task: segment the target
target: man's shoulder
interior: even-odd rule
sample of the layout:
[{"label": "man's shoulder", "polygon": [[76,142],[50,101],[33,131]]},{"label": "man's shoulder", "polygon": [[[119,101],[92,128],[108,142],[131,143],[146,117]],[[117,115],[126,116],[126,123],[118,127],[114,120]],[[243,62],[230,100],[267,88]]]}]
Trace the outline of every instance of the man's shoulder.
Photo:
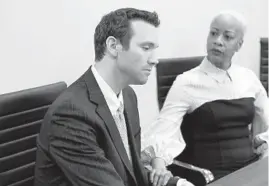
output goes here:
[{"label": "man's shoulder", "polygon": [[63,93],[59,95],[57,99],[53,102],[49,109],[49,112],[52,116],[54,113],[61,112],[70,112],[70,110],[75,111],[73,112],[80,110],[84,110],[84,107],[90,103],[86,85],[82,82],[76,82],[72,84],[63,92]]}]

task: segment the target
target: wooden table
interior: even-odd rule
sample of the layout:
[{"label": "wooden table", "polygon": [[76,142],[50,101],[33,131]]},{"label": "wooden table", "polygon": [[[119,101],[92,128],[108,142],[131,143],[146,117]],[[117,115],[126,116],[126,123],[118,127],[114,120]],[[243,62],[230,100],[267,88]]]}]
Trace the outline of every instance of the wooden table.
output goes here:
[{"label": "wooden table", "polygon": [[266,157],[245,167],[234,172],[212,183],[207,185],[208,186],[268,186],[268,157]]}]

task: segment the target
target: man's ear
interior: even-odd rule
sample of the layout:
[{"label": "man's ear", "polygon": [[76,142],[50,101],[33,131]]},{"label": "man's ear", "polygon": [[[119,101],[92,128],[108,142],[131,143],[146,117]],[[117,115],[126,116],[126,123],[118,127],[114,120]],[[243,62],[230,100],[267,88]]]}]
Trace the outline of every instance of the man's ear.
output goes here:
[{"label": "man's ear", "polygon": [[123,48],[121,44],[118,42],[117,46],[116,44],[116,49],[118,52],[122,51],[122,47]]},{"label": "man's ear", "polygon": [[118,41],[115,37],[111,36],[109,36],[106,40],[106,45],[107,51],[111,56],[116,57],[118,56],[118,53],[120,49],[119,45],[120,47],[121,45],[119,41],[118,43]]},{"label": "man's ear", "polygon": [[239,51],[243,44],[244,40],[241,38],[238,42],[237,44],[236,51],[237,53]]}]

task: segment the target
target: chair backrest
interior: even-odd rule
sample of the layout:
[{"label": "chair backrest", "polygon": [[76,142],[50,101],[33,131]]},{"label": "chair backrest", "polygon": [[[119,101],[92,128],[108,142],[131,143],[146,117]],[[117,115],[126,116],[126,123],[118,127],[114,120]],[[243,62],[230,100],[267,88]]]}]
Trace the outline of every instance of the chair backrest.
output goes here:
[{"label": "chair backrest", "polygon": [[268,61],[268,38],[261,38],[260,41],[260,48],[261,46],[260,53],[260,78],[261,82],[266,90],[269,96],[269,85],[268,66],[269,68]]},{"label": "chair backrest", "polygon": [[161,109],[166,98],[167,94],[177,75],[182,74],[182,73],[191,69],[199,65],[203,59],[205,57],[203,56],[197,56],[195,57],[175,58],[169,58],[159,59],[159,62],[156,67],[157,73],[157,93],[158,99],[159,109]]},{"label": "chair backrest", "polygon": [[6,94],[0,95],[0,186],[32,186],[33,184],[34,169],[36,152],[36,137],[39,132],[42,120],[48,108],[51,104],[67,86],[64,82],[57,83],[10,93]]}]

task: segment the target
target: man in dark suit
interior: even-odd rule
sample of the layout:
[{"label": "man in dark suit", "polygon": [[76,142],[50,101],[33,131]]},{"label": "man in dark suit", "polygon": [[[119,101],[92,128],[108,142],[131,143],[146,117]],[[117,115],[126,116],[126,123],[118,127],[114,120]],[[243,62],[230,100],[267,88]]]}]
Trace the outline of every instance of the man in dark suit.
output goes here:
[{"label": "man in dark suit", "polygon": [[[158,62],[155,56],[155,50],[158,46],[158,29],[160,22],[157,14],[131,8],[127,8],[114,11],[104,16],[96,28],[94,37],[95,51],[95,65],[91,66],[80,78],[67,88],[52,105],[45,116],[37,142],[37,152],[35,174],[35,186],[131,186],[146,186],[151,184],[149,176],[140,161],[140,132],[139,115],[137,107],[137,98],[130,84],[142,84],[146,83],[151,70]],[[159,180],[158,184],[176,184],[178,178],[172,178],[168,172],[160,176],[154,175],[151,180]]]}]

